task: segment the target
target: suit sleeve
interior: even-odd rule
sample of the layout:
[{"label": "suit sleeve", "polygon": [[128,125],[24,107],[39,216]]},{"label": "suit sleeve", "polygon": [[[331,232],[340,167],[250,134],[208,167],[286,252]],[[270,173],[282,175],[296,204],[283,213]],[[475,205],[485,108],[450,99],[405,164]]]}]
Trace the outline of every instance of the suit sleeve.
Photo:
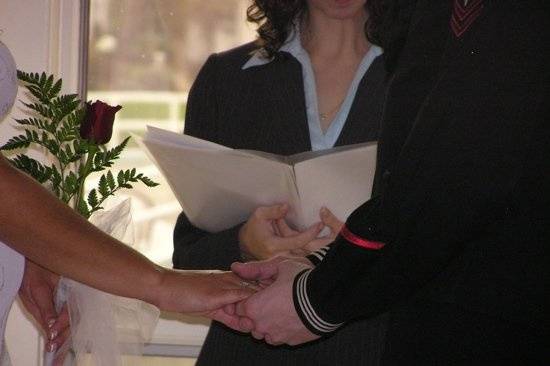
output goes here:
[{"label": "suit sleeve", "polygon": [[[341,233],[323,260],[314,269],[302,271],[294,280],[293,293],[294,305],[304,325],[315,334],[323,335],[333,332],[342,324],[356,318],[376,316],[423,290],[428,283],[437,285],[438,274],[454,272],[457,262],[460,268],[466,263],[479,262],[488,266],[501,266],[502,257],[510,258],[512,264],[506,268],[494,267],[504,272],[486,272],[498,279],[484,279],[485,272],[471,271],[464,281],[479,280],[505,290],[528,287],[525,291],[536,299],[543,298],[544,288],[537,274],[549,273],[543,260],[550,237],[547,221],[550,204],[550,172],[547,159],[550,155],[546,120],[536,126],[524,150],[525,157],[518,167],[520,172],[511,184],[505,200],[493,207],[487,207],[483,196],[476,202],[469,199],[482,196],[473,191],[458,195],[432,192],[428,203],[429,212],[423,214],[423,230],[418,230],[414,237],[393,237],[377,232],[377,220],[381,211],[373,209],[375,205],[370,201],[359,208],[348,219],[345,226],[351,235]],[[483,295],[490,299],[493,289],[487,289],[467,301],[483,303]],[[529,313],[540,311],[539,307],[520,297]],[[456,226],[457,214],[467,224]],[[442,284],[444,289],[449,289],[449,284]],[[450,212],[449,207],[458,209]],[[514,261],[525,265],[517,265]]]},{"label": "suit sleeve", "polygon": [[[174,245],[173,260],[174,268],[183,269],[217,269],[228,270],[232,262],[242,260],[238,241],[238,233],[241,225],[216,233],[209,233],[193,226],[183,212],[179,216],[175,228],[173,238]],[[218,96],[219,98],[217,71],[217,54],[212,54],[200,71],[190,91],[187,106],[184,132],[189,135],[211,141],[218,142],[218,127],[219,115]]]}]

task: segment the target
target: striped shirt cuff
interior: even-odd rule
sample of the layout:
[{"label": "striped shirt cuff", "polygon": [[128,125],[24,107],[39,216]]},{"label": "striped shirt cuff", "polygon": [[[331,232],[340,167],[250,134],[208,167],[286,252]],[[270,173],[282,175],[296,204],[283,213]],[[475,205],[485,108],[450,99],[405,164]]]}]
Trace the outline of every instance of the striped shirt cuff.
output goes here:
[{"label": "striped shirt cuff", "polygon": [[316,312],[311,303],[307,294],[307,281],[312,269],[306,269],[298,274],[294,279],[293,288],[293,299],[295,308],[301,320],[308,330],[317,335],[321,336],[326,335],[338,329],[344,323],[331,323],[322,319]]},{"label": "striped shirt cuff", "polygon": [[307,259],[315,266],[317,266],[324,258],[330,249],[330,245],[321,248],[314,252],[313,252],[306,256]]}]

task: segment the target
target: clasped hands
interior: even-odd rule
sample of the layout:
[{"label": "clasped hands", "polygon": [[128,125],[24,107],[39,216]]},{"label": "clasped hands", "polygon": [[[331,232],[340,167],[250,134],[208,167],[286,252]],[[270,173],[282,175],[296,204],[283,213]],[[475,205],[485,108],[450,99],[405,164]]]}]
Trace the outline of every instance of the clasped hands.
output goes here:
[{"label": "clasped hands", "polygon": [[[320,210],[321,221],[302,232],[290,228],[284,219],[289,209],[287,204],[258,208],[240,231],[239,236],[242,251],[257,259],[273,258],[258,262],[234,263],[231,268],[233,272],[246,281],[257,284],[259,290],[248,298],[237,303],[223,307],[227,317],[224,323],[232,329],[243,332],[250,332],[253,337],[273,345],[296,345],[320,338],[308,330],[303,324],[294,308],[292,291],[294,279],[298,273],[313,266],[305,255],[332,242],[343,225],[326,207]],[[318,235],[325,226],[330,229],[330,234],[319,239]]]},{"label": "clasped hands", "polygon": [[244,280],[257,284],[260,289],[248,298],[236,303],[225,306],[224,311],[227,315],[225,325],[240,332],[250,333],[255,338],[272,345],[280,345],[284,344],[295,345],[314,340],[320,337],[307,330],[298,316],[294,307],[292,292],[294,278],[300,272],[305,269],[311,268],[311,264],[306,258],[300,257],[293,258],[277,257],[266,261],[242,263],[234,263],[231,268],[233,272]]}]

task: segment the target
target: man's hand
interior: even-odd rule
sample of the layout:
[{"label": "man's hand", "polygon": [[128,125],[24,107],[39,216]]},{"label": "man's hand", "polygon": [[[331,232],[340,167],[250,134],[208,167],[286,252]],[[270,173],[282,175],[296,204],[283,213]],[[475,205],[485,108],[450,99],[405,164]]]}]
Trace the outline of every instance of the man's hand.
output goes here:
[{"label": "man's hand", "polygon": [[[70,334],[69,317],[66,305],[59,315],[55,310],[54,299],[56,287],[60,277],[27,259],[22,284],[19,293],[20,298],[25,307],[36,320],[43,330],[47,340],[45,347],[48,352],[53,352],[66,342]],[[61,362],[65,355],[59,355],[55,362]]]},{"label": "man's hand", "polygon": [[303,324],[295,310],[292,295],[292,287],[295,276],[301,271],[311,267],[304,262],[276,258],[270,261],[243,264],[234,262],[231,269],[242,278],[251,281],[257,281],[261,283],[271,283],[269,286],[236,305],[235,312],[240,318],[237,324],[226,324],[234,329],[243,332],[250,332],[255,339],[263,339],[271,345],[279,345],[284,344],[295,345],[315,340],[319,337],[308,330]]},{"label": "man's hand", "polygon": [[[282,233],[278,231],[280,226],[288,227],[284,221],[289,209],[287,204],[259,207],[255,210],[247,222],[241,228],[239,232],[239,241],[242,252],[252,258],[261,260],[270,258],[278,254],[301,248],[311,241],[315,239],[324,226],[322,223],[316,223],[306,230],[302,232],[293,230]],[[278,222],[282,224],[277,225]]]}]

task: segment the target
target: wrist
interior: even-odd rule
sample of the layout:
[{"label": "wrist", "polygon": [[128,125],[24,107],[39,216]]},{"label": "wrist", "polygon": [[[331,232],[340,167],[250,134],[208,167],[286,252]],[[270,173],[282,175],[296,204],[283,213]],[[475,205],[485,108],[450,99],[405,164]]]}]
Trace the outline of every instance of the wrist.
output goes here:
[{"label": "wrist", "polygon": [[305,269],[296,275],[293,282],[293,299],[295,310],[305,327],[311,332],[319,336],[324,336],[337,330],[344,323],[334,323],[326,321],[319,316],[315,309],[315,305],[308,296],[307,289],[307,283],[309,275],[313,269]]},{"label": "wrist", "polygon": [[144,283],[142,287],[143,293],[140,299],[157,307],[161,309],[164,302],[164,298],[166,294],[164,286],[166,279],[169,274],[169,270],[155,264],[151,272],[144,276]]}]

